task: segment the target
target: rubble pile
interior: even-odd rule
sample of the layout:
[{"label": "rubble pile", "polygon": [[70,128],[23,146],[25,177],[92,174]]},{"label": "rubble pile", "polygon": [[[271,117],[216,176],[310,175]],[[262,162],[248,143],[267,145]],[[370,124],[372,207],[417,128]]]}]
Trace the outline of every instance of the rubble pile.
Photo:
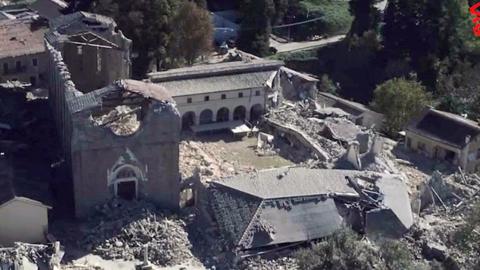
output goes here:
[{"label": "rubble pile", "polygon": [[321,135],[324,129],[324,124],[323,126],[322,120],[315,118],[308,118],[301,116],[301,114],[295,110],[290,108],[283,108],[276,110],[272,110],[268,116],[268,119],[280,124],[292,127],[304,133],[308,136],[310,140],[315,142],[334,159],[340,157],[346,150],[338,143],[334,141],[330,140],[326,138]]},{"label": "rubble pile", "polygon": [[136,112],[141,108],[139,107],[132,108],[131,106],[121,105],[116,107],[107,114],[102,115],[98,117],[94,118],[95,126],[105,126],[111,129],[113,133],[119,136],[126,136],[131,135],[139,129],[140,125],[140,121],[138,121]]},{"label": "rubble pile", "polygon": [[252,257],[254,258],[249,258],[241,262],[238,269],[247,270],[292,270],[299,269],[295,259],[291,257],[283,257],[272,259],[267,259],[259,257]]},{"label": "rubble pile", "polygon": [[26,258],[31,262],[35,264],[40,263],[48,264],[53,255],[53,248],[46,245],[29,244],[25,243],[15,242],[14,247],[8,248],[0,248],[0,266],[2,263],[11,264],[17,262],[22,262],[22,258]]},{"label": "rubble pile", "polygon": [[202,181],[222,178],[234,175],[241,171],[246,172],[251,171],[252,168],[235,166],[224,159],[218,158],[224,156],[221,152],[228,151],[225,149],[210,149],[200,142],[196,141],[182,140],[180,144],[180,170],[182,179],[187,179],[193,176],[198,172]]},{"label": "rubble pile", "polygon": [[443,263],[449,269],[470,269],[477,259],[477,254],[473,251],[469,251],[459,248],[459,240],[457,234],[462,227],[466,224],[466,220],[476,203],[480,202],[480,178],[475,174],[464,174],[461,172],[445,176],[438,172],[434,172],[431,178],[420,188],[420,192],[417,197],[421,200],[419,217],[416,224],[411,230],[404,240],[407,244],[417,259],[426,259],[430,260],[434,259]]},{"label": "rubble pile", "polygon": [[120,259],[129,260],[138,259],[140,260],[144,258],[145,246],[148,246],[148,260],[154,264],[162,266],[175,265],[190,261],[194,258],[190,250],[191,247],[185,227],[185,223],[179,218],[174,216],[170,217],[159,211],[151,204],[143,202],[136,202],[132,203],[116,201],[112,201],[98,208],[99,214],[89,221],[85,233],[85,237],[81,240],[80,245],[95,254],[107,259]]}]

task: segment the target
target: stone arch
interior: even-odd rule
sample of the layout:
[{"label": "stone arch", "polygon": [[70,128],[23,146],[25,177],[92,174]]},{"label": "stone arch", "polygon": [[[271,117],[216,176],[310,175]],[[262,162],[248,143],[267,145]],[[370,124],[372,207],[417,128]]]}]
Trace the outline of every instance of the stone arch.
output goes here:
[{"label": "stone arch", "polygon": [[228,108],[224,107],[223,107],[217,111],[216,121],[219,122],[224,122],[229,121],[229,114],[230,112]]},{"label": "stone arch", "polygon": [[213,122],[213,114],[212,110],[208,109],[204,109],[200,114],[200,124],[208,124]]},{"label": "stone arch", "polygon": [[114,188],[114,193],[115,197],[119,197],[126,200],[132,200],[138,197],[139,180],[143,178],[141,170],[137,167],[133,165],[129,164],[123,164],[115,169],[112,173],[111,178],[111,183]]},{"label": "stone arch", "polygon": [[196,118],[195,112],[189,111],[190,112],[186,112],[182,117],[182,130],[187,130],[192,126],[195,124],[195,116]]},{"label": "stone arch", "polygon": [[260,104],[256,104],[252,106],[250,110],[250,120],[253,122],[260,120],[261,116],[264,114],[264,110],[262,105]]},{"label": "stone arch", "polygon": [[245,120],[246,118],[246,108],[243,106],[237,106],[234,110],[233,116],[233,120]]}]

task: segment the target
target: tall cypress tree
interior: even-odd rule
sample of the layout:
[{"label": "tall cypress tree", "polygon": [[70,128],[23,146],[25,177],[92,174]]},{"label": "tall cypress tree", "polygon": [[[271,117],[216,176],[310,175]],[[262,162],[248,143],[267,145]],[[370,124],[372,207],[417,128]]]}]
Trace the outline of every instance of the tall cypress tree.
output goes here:
[{"label": "tall cypress tree", "polygon": [[349,4],[349,8],[350,12],[354,18],[349,34],[350,38],[354,35],[361,37],[367,31],[372,30],[376,31],[380,20],[380,14],[379,10],[375,6],[375,0],[350,0]]},{"label": "tall cypress tree", "polygon": [[275,13],[275,10],[273,0],[243,0],[241,4],[241,10],[243,17],[238,42],[238,47],[241,49],[259,56],[266,56],[269,52],[269,40],[271,32],[271,20]]}]

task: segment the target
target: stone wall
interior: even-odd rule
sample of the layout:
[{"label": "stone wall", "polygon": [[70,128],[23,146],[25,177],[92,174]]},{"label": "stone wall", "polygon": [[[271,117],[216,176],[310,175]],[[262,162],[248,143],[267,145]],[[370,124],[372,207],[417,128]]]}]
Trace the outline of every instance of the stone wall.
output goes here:
[{"label": "stone wall", "polygon": [[[135,183],[136,197],[151,200],[163,207],[171,209],[177,209],[179,205],[180,181],[178,164],[179,154],[180,115],[175,105],[167,101],[160,101],[142,96],[142,117],[139,129],[135,133],[128,136],[117,136],[109,127],[96,125],[91,115],[99,113],[103,106],[95,103],[92,106],[75,113],[70,104],[84,94],[77,89],[67,66],[63,60],[62,54],[47,42],[47,47],[49,59],[49,77],[50,103],[54,116],[56,125],[61,141],[61,147],[69,174],[68,176],[73,182],[74,189],[75,213],[76,217],[85,217],[90,213],[93,207],[115,197],[118,185],[112,177],[116,170],[120,168],[132,168],[137,173]],[[93,91],[101,95],[106,88]],[[128,178],[128,174],[126,177],[120,178],[124,180]]]}]

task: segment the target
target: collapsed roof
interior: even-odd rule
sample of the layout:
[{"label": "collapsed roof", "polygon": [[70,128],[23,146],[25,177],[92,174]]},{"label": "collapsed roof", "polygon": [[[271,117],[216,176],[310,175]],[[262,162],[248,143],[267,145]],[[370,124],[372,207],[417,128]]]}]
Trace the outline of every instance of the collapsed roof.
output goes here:
[{"label": "collapsed roof", "polygon": [[150,83],[128,79],[117,81],[105,87],[73,98],[68,100],[67,101],[71,109],[71,112],[74,113],[98,107],[103,107],[107,105],[105,102],[104,97],[108,95],[115,94],[120,95],[125,92],[131,93],[131,98],[138,97],[139,96],[143,98],[153,99],[159,101],[167,103],[173,103],[174,102],[169,93],[161,86]]},{"label": "collapsed roof", "polygon": [[[345,223],[338,206],[346,201],[357,202],[365,202],[364,191],[357,188],[360,184],[353,186],[345,179],[368,179],[377,184],[381,194],[376,202],[366,202],[370,208],[364,208],[372,213],[367,212],[370,223],[379,217],[385,219],[384,224],[390,222],[391,226],[384,228],[370,227],[368,231],[382,233],[403,234],[412,224],[411,212],[406,189],[403,182],[392,175],[383,175],[351,170],[310,169],[298,167],[289,167],[277,169],[264,170],[251,174],[239,175],[219,181],[212,182],[210,186],[211,194],[211,206],[219,227],[230,243],[239,250],[244,250],[264,248],[274,245],[300,242],[312,240],[328,236],[340,228]],[[383,212],[375,216],[376,207],[391,215],[387,215]],[[393,190],[388,187],[391,183],[395,184]],[[373,210],[370,205],[377,205]]]}]

